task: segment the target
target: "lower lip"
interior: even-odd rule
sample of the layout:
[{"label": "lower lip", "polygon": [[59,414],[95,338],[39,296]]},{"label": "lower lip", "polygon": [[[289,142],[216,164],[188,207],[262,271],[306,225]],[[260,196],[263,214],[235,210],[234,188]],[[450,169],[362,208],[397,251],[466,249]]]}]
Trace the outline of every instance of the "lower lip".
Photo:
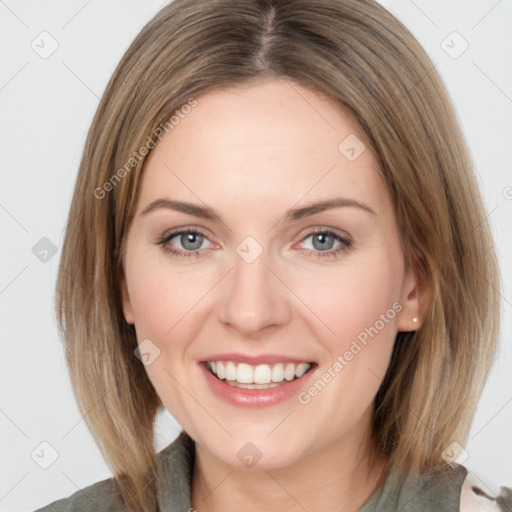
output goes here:
[{"label": "lower lip", "polygon": [[199,363],[208,385],[214,394],[223,400],[231,404],[239,407],[256,408],[268,407],[287,400],[296,395],[302,390],[316,368],[316,365],[312,368],[301,377],[292,381],[288,381],[278,386],[266,389],[245,389],[232,386],[217,378],[208,370],[205,363]]}]

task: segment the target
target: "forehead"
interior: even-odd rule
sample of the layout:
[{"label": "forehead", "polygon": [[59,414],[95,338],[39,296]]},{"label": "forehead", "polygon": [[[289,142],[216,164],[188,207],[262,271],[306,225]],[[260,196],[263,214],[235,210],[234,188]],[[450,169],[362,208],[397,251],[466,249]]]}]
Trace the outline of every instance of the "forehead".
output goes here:
[{"label": "forehead", "polygon": [[234,207],[255,208],[265,206],[286,209],[303,198],[307,201],[340,195],[367,201],[385,201],[385,187],[378,170],[378,166],[363,133],[345,111],[331,100],[309,89],[284,79],[266,79],[240,86],[212,90],[197,98],[198,103],[169,133],[165,134],[146,160],[141,187],[139,211],[150,201],[163,196],[206,202],[220,208],[219,200]]}]

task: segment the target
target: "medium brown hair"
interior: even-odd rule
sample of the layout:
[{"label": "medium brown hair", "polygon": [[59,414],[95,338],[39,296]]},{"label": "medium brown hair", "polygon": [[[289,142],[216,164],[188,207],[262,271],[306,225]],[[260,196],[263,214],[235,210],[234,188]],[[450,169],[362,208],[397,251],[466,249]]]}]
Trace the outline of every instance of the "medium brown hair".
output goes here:
[{"label": "medium brown hair", "polygon": [[430,58],[404,25],[374,0],[176,0],[161,10],[141,31],[123,57],[106,88],[87,136],[71,206],[58,277],[56,306],[72,383],[78,405],[119,485],[120,496],[132,510],[154,509],[157,484],[154,419],[162,404],[135,352],[137,341],[134,328],[124,320],[119,284],[123,275],[122,258],[124,243],[134,210],[145,158],[140,149],[187,102],[214,88],[240,85],[261,77],[282,77],[330,97],[354,118],[369,142],[392,197],[407,264],[412,265],[430,291],[428,304],[423,304],[422,326],[415,332],[398,333],[389,370],[375,400],[372,430],[379,450],[403,471],[442,472],[442,452],[452,441],[465,442],[475,407],[493,359],[499,324],[499,279],[493,243],[469,154],[448,94]]}]

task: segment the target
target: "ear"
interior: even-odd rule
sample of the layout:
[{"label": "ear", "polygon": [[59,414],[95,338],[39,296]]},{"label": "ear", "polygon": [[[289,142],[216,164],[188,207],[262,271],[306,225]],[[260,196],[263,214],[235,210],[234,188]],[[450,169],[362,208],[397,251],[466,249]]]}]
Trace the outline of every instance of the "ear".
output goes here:
[{"label": "ear", "polygon": [[128,291],[124,274],[122,275],[120,282],[120,287],[122,304],[124,315],[126,322],[130,324],[134,324],[134,317],[131,302]]},{"label": "ear", "polygon": [[429,295],[429,289],[428,282],[424,279],[419,279],[411,264],[406,271],[402,285],[400,303],[402,306],[398,316],[397,330],[402,332],[415,331],[421,326],[424,310],[424,306],[428,303]]}]

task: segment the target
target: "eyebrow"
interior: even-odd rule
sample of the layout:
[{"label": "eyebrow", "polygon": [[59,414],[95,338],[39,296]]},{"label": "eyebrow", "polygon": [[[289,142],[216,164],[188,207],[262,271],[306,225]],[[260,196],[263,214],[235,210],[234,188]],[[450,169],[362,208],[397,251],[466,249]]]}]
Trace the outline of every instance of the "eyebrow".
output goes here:
[{"label": "eyebrow", "polygon": [[[365,204],[352,199],[342,198],[335,198],[312,203],[304,207],[290,209],[285,212],[285,220],[298,220],[328,210],[341,207],[353,207],[361,209],[371,214],[376,215],[375,211]],[[223,222],[221,216],[210,207],[205,207],[182,201],[175,200],[168,198],[160,198],[155,200],[145,207],[139,216],[143,216],[153,211],[160,209],[169,209],[209,220]]]}]

